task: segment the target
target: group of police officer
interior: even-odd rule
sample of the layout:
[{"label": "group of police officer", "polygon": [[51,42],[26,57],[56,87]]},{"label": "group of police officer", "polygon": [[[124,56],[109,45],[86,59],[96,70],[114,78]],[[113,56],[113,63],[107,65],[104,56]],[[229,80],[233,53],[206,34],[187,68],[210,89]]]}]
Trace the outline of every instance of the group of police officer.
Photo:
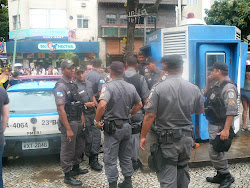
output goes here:
[{"label": "group of police officer", "polygon": [[[157,174],[161,187],[188,187],[190,179],[188,172],[188,163],[194,143],[193,126],[191,117],[192,113],[199,114],[204,113],[204,104],[203,95],[198,87],[182,78],[183,66],[183,61],[180,55],[164,56],[161,60],[163,71],[159,70],[154,59],[150,57],[146,60],[143,53],[138,53],[138,59],[130,56],[126,61],[127,72],[122,62],[112,62],[110,66],[110,72],[111,81],[105,83],[104,78],[100,71],[102,62],[99,58],[92,61],[93,69],[87,75],[83,67],[76,67],[76,72],[73,63],[69,60],[62,61],[61,65],[63,76],[57,83],[54,89],[54,93],[59,116],[59,129],[61,133],[61,166],[65,174],[64,182],[71,185],[82,185],[81,181],[74,179],[76,175],[88,173],[88,169],[80,169],[79,164],[83,161],[84,152],[89,158],[89,164],[92,169],[101,171],[103,167],[98,161],[98,153],[100,153],[101,137],[101,129],[104,129],[104,167],[110,188],[116,188],[118,179],[117,160],[118,156],[124,178],[123,182],[117,185],[121,188],[132,188],[131,175],[139,166],[138,154],[139,148],[143,149],[147,142],[146,135],[151,130],[157,137],[157,142],[151,146],[151,156],[148,164]],[[228,70],[226,63],[215,63],[212,74],[208,78],[205,91],[207,98],[206,109],[210,109],[207,113],[211,124],[209,130],[211,142],[210,157],[218,173],[215,177],[206,178],[208,182],[219,183],[221,188],[230,187],[234,180],[229,171],[228,164],[224,157],[224,151],[215,150],[217,142],[213,142],[217,134],[223,141],[228,140],[231,126],[235,115],[237,115],[236,90],[234,85],[227,76]],[[214,96],[221,104],[220,114],[214,122],[213,119],[217,112],[213,110],[218,103],[212,102]]]}]

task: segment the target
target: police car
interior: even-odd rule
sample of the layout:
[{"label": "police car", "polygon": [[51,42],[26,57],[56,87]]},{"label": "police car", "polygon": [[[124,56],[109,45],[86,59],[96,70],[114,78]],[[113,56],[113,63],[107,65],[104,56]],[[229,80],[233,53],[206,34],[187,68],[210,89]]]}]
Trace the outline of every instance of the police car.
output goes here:
[{"label": "police car", "polygon": [[7,90],[8,95],[10,100],[10,116],[8,124],[4,134],[5,136],[6,145],[4,151],[3,157],[16,156],[38,155],[55,154],[60,152],[60,133],[58,129],[58,123],[57,125],[58,115],[57,110],[53,93],[53,89],[55,85],[56,81],[40,81],[38,82],[28,82],[14,85]]}]

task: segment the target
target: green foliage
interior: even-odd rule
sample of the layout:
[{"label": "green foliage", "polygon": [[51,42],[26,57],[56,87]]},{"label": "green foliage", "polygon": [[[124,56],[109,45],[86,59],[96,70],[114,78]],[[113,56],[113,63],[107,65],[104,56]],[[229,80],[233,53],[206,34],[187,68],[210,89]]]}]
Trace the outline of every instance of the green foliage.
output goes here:
[{"label": "green foliage", "polygon": [[64,60],[64,59],[68,59],[72,61],[73,63],[74,61],[75,66],[78,66],[80,61],[79,57],[74,53],[72,52],[67,52],[63,54],[58,57],[58,61],[60,62]]},{"label": "green foliage", "polygon": [[1,0],[0,3],[0,37],[3,37],[5,40],[6,42],[9,38],[9,22],[8,15],[7,0]]},{"label": "green foliage", "polygon": [[207,17],[205,17],[205,22],[209,25],[226,25],[235,26],[241,29],[242,35],[243,38],[247,38],[248,35],[250,35],[250,1],[248,0],[235,0],[227,1],[229,0],[225,0],[221,2],[214,1],[216,2],[213,5],[210,10],[205,10],[206,15],[207,13]]}]

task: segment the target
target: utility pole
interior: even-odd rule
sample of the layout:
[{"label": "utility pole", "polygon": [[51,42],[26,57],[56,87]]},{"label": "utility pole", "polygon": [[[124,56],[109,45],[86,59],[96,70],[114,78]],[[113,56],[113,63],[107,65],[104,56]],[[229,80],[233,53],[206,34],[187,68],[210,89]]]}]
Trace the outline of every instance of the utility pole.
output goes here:
[{"label": "utility pole", "polygon": [[18,31],[19,17],[19,12],[20,4],[20,0],[18,0],[18,8],[17,12],[16,27],[15,36],[14,47],[13,58],[12,67],[12,71],[14,71],[15,60],[16,56],[16,51],[17,39]]},{"label": "utility pole", "polygon": [[181,14],[182,16],[181,12],[182,12],[181,8],[182,0],[178,0],[178,23],[177,21],[178,25],[179,26],[180,26],[181,20]]},{"label": "utility pole", "polygon": [[145,15],[144,18],[144,47],[146,44],[146,27],[147,19],[147,15]]}]

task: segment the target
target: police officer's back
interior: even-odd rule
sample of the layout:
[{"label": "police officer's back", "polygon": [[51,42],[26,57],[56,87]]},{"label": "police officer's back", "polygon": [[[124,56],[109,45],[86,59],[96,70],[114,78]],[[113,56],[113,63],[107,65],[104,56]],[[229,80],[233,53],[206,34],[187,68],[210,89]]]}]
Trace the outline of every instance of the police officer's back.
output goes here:
[{"label": "police officer's back", "polygon": [[89,71],[86,75],[86,79],[89,80],[92,84],[92,86],[93,92],[97,100],[99,99],[99,95],[101,91],[102,87],[103,86],[105,82],[104,80],[105,80],[103,76],[100,71],[102,63],[101,59],[97,58],[95,59],[91,62],[93,67],[92,67],[91,71]]},{"label": "police officer's back", "polygon": [[160,181],[161,187],[188,187],[189,181],[190,181],[188,173],[188,164],[194,142],[193,141],[193,133],[192,114],[194,113],[199,114],[203,112],[204,101],[201,92],[197,86],[183,79],[181,75],[183,70],[183,61],[180,55],[169,55],[167,59],[168,74],[169,74],[165,81],[163,81],[155,85],[151,92],[145,107],[146,114],[145,114],[141,136],[140,146],[143,150],[143,145],[146,141],[146,136],[155,118],[156,120],[155,130],[159,142],[151,146],[151,153],[154,154],[150,157],[149,166],[157,172],[158,180]]},{"label": "police officer's back", "polygon": [[61,133],[61,149],[60,156],[61,166],[65,174],[64,181],[66,184],[75,185],[80,185],[83,183],[80,181],[75,179],[74,176],[81,174],[85,174],[89,171],[85,169],[83,170],[79,168],[79,164],[82,162],[82,158],[84,151],[84,140],[81,134],[83,128],[81,120],[82,114],[82,109],[78,91],[77,89],[77,85],[73,83],[72,79],[74,78],[75,70],[73,62],[69,60],[62,60],[61,66],[63,73],[62,77],[56,84],[54,91],[55,101],[57,106],[57,110],[59,115],[59,121],[58,125]]},{"label": "police officer's back", "polygon": [[117,158],[119,155],[120,164],[122,171],[123,176],[125,176],[125,181],[118,186],[121,187],[128,188],[132,187],[132,183],[131,178],[133,171],[131,157],[132,152],[131,149],[131,143],[130,139],[132,131],[129,122],[129,114],[134,115],[142,106],[141,100],[134,86],[124,81],[122,77],[124,66],[122,62],[113,62],[110,66],[110,74],[113,81],[106,83],[104,87],[100,96],[100,102],[98,106],[95,119],[95,123],[98,128],[103,126],[100,121],[103,114],[104,114],[104,157],[105,171],[110,187],[117,187],[118,174],[117,165]]},{"label": "police officer's back", "polygon": [[209,137],[210,141],[209,150],[209,155],[214,167],[217,171],[217,175],[213,177],[207,177],[206,180],[212,183],[219,183],[221,188],[230,187],[234,180],[230,172],[227,160],[225,156],[224,152],[229,150],[234,134],[233,128],[233,124],[234,116],[237,116],[238,112],[237,99],[237,90],[235,85],[228,76],[228,67],[226,63],[217,62],[213,65],[213,69],[212,74],[208,76],[207,81],[206,87],[204,92],[206,97],[205,106],[205,111],[206,117],[209,122]]}]

